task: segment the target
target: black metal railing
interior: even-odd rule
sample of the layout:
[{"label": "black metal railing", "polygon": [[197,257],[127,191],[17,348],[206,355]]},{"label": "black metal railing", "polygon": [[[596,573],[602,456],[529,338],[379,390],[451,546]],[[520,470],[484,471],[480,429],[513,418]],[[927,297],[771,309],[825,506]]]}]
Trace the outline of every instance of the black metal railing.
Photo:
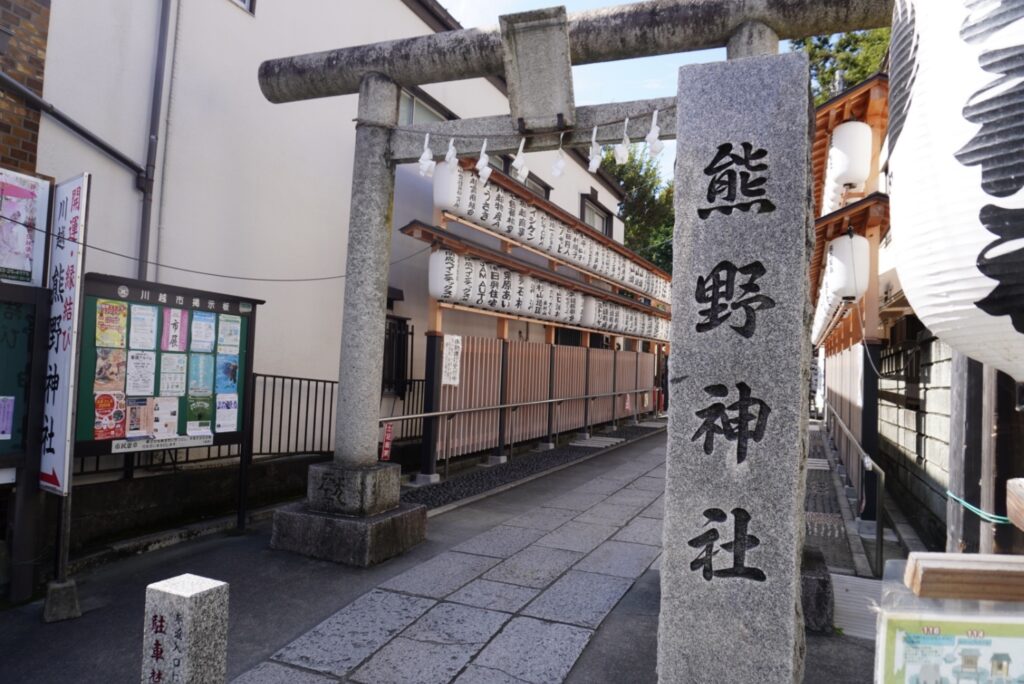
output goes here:
[{"label": "black metal railing", "polygon": [[283,456],[300,453],[330,453],[333,449],[337,381],[254,373],[254,416],[253,457]]}]

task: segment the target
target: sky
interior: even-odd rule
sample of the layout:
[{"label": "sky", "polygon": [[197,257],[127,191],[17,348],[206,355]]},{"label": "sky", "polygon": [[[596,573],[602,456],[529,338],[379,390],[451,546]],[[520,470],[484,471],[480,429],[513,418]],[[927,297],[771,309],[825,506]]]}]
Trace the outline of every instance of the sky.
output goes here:
[{"label": "sky", "polygon": [[[725,59],[725,49],[716,49],[573,67],[573,86],[577,106],[674,96],[679,67],[686,64],[721,60]],[[562,3],[570,15],[577,12],[620,4],[631,4],[621,0],[525,0],[440,0],[441,4],[466,28],[497,26],[499,15],[549,7]],[[671,178],[675,155],[675,141],[665,141],[665,148],[658,160],[664,180]]]}]

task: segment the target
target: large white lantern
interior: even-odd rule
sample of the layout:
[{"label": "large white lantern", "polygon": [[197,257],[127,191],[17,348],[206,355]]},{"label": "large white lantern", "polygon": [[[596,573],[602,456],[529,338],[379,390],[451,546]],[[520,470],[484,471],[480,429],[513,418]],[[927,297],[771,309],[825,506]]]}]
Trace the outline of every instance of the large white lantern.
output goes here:
[{"label": "large white lantern", "polygon": [[1024,49],[1024,1],[944,2],[940,10],[932,0],[897,0],[894,11],[890,76],[889,160],[892,234],[900,281],[915,313],[932,332],[959,351],[1024,381],[1024,129],[1021,124],[1024,96],[1020,57]]}]

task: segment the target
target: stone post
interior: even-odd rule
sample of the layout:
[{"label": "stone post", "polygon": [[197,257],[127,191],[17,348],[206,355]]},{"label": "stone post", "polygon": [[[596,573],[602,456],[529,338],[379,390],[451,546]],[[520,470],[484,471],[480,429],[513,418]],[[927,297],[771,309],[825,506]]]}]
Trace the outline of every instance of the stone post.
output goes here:
[{"label": "stone post", "polygon": [[147,586],[146,593],[141,678],[143,684],[154,682],[180,682],[184,684],[222,684],[226,677],[226,663],[229,584],[191,574],[184,574]]},{"label": "stone post", "polygon": [[680,71],[677,109],[676,214],[670,372],[670,411],[658,665],[660,681],[801,682],[804,650],[800,567],[804,528],[803,518],[809,352],[808,262],[813,239],[811,209],[809,66],[803,54],[789,54],[683,67]]},{"label": "stone post", "polygon": [[348,239],[334,457],[332,463],[311,465],[308,471],[307,502],[284,507],[275,512],[271,547],[361,567],[375,564],[405,551],[425,538],[426,515],[424,506],[400,505],[400,465],[378,462],[377,452],[387,286],[390,253],[394,173],[389,154],[390,131],[396,123],[400,90],[393,81],[377,73],[365,75],[360,89]]},{"label": "stone post", "polygon": [[336,423],[335,464],[342,466],[371,466],[377,463],[386,304],[392,227],[392,208],[394,189],[394,169],[390,162],[389,145],[390,128],[397,124],[400,90],[394,82],[378,74],[371,74],[364,78],[360,89],[349,221]]},{"label": "stone post", "polygon": [[728,40],[727,47],[727,60],[756,56],[778,54],[779,37],[772,28],[762,23],[752,21],[741,24]]}]

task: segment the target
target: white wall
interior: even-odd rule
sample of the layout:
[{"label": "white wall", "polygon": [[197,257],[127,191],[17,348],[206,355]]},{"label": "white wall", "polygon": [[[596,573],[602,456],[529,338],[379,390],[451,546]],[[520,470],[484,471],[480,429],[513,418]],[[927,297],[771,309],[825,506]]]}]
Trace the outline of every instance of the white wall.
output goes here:
[{"label": "white wall", "polygon": [[[432,32],[398,0],[370,4],[319,0],[259,0],[255,17],[228,0],[176,0],[169,52],[151,253],[159,263],[212,273],[270,279],[325,277],[344,273],[356,110],[355,95],[281,105],[269,104],[259,91],[256,73],[260,61],[277,57]],[[160,3],[135,0],[53,0],[44,96],[139,162],[144,163]],[[292,283],[248,281],[188,273],[164,267],[151,271],[151,277],[162,282],[268,300],[259,310],[255,369],[261,372],[320,378],[336,377],[344,280]],[[132,255],[137,251],[141,194],[135,189],[133,176],[44,116],[40,135],[39,172],[63,178],[87,169],[94,173],[89,242]],[[413,317],[417,332],[416,375],[422,378],[427,253],[396,264],[388,280],[406,293],[395,313]],[[561,180],[550,175],[554,152],[529,155],[535,173],[554,187],[552,199],[577,216],[580,196],[596,186],[601,203],[616,210],[616,199],[571,159]],[[507,101],[489,82],[479,80],[430,85],[425,89],[462,117],[507,113]],[[399,227],[415,217],[429,222],[433,215],[429,184],[410,167],[397,170],[394,226]],[[90,252],[86,270],[132,276],[137,268],[132,261]],[[464,334],[494,335],[494,321],[489,317],[451,314],[449,321]],[[405,258],[425,245],[395,232],[392,261]],[[622,224],[616,219],[616,238],[621,240]]]}]

